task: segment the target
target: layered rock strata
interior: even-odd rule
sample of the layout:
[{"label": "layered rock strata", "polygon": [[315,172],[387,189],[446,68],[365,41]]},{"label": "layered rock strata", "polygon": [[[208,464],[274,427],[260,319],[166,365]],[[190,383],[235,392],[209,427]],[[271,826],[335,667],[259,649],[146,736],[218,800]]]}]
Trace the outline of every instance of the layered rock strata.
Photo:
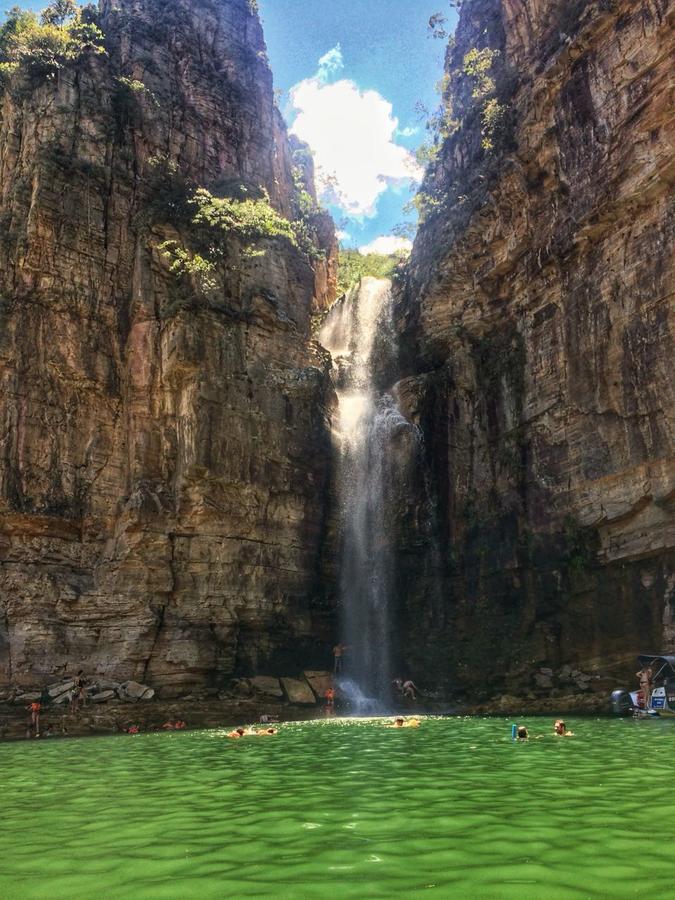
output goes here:
[{"label": "layered rock strata", "polygon": [[447,136],[423,186],[427,207],[398,304],[405,377],[398,386],[403,409],[424,431],[431,495],[418,498],[439,539],[435,551],[420,554],[419,530],[409,535],[399,600],[405,641],[401,651],[410,671],[465,689],[470,694],[498,689],[543,692],[535,677],[541,666],[630,675],[637,651],[673,650],[675,586],[675,385],[672,372],[675,227],[674,6],[669,0],[587,2],[471,0],[463,5],[455,46],[448,54]]},{"label": "layered rock strata", "polygon": [[83,667],[90,676],[149,684],[163,696],[174,696],[196,685],[216,692],[233,674],[290,673],[322,663],[329,628],[317,581],[324,515],[322,498],[330,460],[327,419],[331,395],[323,352],[309,339],[310,315],[333,300],[336,240],[326,219],[305,221],[305,232],[319,255],[280,239],[258,240],[253,254],[241,239],[229,238],[210,282],[174,271],[159,246],[170,240],[190,248],[190,223],[176,213],[186,191],[204,187],[220,198],[236,190],[267,197],[272,208],[288,221],[297,216],[297,182],[285,129],[275,104],[260,23],[249,0],[103,0],[98,21],[105,36],[105,54],[87,54],[40,79],[16,73],[0,98],[0,685],[40,685]]}]

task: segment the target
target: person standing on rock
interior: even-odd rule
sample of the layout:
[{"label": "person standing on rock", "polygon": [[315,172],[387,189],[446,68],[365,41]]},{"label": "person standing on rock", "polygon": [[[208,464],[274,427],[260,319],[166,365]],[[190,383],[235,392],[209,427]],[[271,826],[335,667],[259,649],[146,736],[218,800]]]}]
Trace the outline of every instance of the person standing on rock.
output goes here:
[{"label": "person standing on rock", "polygon": [[85,694],[85,679],[83,670],[79,670],[74,680],[74,685],[71,692],[70,703],[70,713],[73,714],[78,712],[80,700],[84,704],[86,695]]},{"label": "person standing on rock", "polygon": [[333,647],[334,663],[334,674],[341,674],[343,671],[344,652],[349,648],[347,646],[341,643],[339,643]]},{"label": "person standing on rock", "polygon": [[35,737],[38,737],[40,732],[40,719],[41,703],[38,701],[33,701],[26,709],[30,710],[31,716],[30,725]]},{"label": "person standing on rock", "polygon": [[324,693],[325,703],[325,711],[327,716],[330,716],[334,714],[335,691],[332,687],[328,687]]}]

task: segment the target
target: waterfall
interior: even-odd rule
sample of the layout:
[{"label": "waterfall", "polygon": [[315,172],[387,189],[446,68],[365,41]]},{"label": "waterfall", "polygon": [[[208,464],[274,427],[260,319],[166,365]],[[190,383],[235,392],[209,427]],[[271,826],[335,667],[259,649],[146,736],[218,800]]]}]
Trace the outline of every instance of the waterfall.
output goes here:
[{"label": "waterfall", "polygon": [[339,406],[333,434],[337,460],[337,497],[339,509],[340,556],[339,587],[341,638],[346,647],[341,687],[361,713],[386,708],[392,685],[392,640],[395,623],[392,599],[395,585],[395,533],[397,485],[401,485],[401,477],[407,452],[405,436],[416,431],[399,411],[391,393],[377,390],[376,373],[395,358],[391,282],[368,277],[330,310],[318,337],[333,357],[334,376]]}]

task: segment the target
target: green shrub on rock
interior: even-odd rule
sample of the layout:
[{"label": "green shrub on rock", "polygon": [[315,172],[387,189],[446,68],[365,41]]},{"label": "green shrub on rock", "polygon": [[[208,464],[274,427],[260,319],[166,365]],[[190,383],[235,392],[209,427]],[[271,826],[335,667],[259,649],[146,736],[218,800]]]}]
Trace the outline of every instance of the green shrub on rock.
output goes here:
[{"label": "green shrub on rock", "polygon": [[71,0],[55,0],[39,17],[33,12],[14,7],[8,14],[5,22],[0,28],[0,76],[5,83],[14,73],[22,71],[34,79],[52,78],[63,67],[78,60],[88,53],[104,53],[102,32],[96,23],[96,14],[93,7],[79,7]]}]

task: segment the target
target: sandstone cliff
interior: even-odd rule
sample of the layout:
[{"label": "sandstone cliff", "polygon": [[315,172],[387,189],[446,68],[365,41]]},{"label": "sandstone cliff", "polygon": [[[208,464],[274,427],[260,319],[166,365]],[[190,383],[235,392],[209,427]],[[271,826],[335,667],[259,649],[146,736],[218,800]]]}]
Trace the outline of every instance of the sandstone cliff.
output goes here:
[{"label": "sandstone cliff", "polygon": [[[309,337],[310,314],[330,302],[335,290],[335,241],[331,225],[321,215],[298,209],[298,180],[284,126],[276,108],[260,23],[249,0],[103,0],[96,22],[104,34],[105,53],[87,52],[44,73],[18,68],[0,89],[0,683],[33,686],[82,667],[88,672],[148,682],[168,697],[195,685],[215,691],[234,673],[290,673],[321,658],[327,627],[317,583],[324,514],[322,497],[330,456],[326,416],[331,394],[323,355]],[[301,238],[258,236],[252,253],[241,231],[220,242],[216,262],[205,262],[194,243],[191,198],[202,187],[216,197],[259,198],[274,228],[303,217]]]},{"label": "sandstone cliff", "polygon": [[398,303],[405,376],[398,387],[403,406],[424,432],[430,490],[418,500],[439,539],[432,554],[420,528],[401,539],[405,549],[400,602],[405,645],[400,650],[410,670],[469,690],[538,688],[532,674],[545,667],[539,688],[562,690],[571,669],[628,673],[637,650],[675,649],[675,494],[673,336],[675,131],[673,113],[674,6],[669,0],[536,0],[468,0],[463,6],[455,47],[448,52],[447,135],[423,186],[425,214]]}]

